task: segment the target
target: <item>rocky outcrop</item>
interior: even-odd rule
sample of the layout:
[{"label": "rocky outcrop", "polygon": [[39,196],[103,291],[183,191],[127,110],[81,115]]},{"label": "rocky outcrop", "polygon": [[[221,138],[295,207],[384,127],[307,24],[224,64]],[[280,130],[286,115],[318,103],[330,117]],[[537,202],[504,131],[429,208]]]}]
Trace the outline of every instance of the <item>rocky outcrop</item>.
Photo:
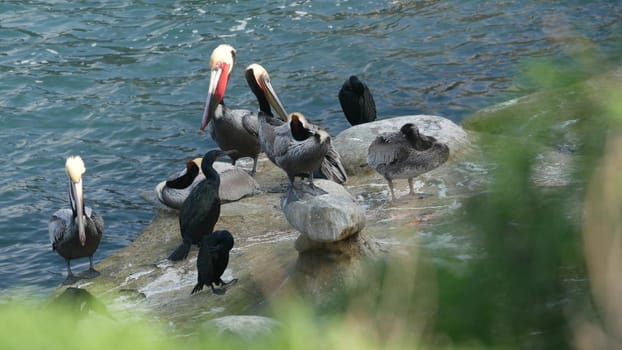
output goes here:
[{"label": "rocky outcrop", "polygon": [[[208,289],[191,296],[190,292],[197,279],[195,246],[191,249],[188,259],[173,264],[165,259],[180,242],[178,211],[160,208],[151,224],[132,243],[101,262],[96,267],[101,273],[101,277],[78,284],[95,295],[109,301],[111,314],[118,318],[136,316],[136,310],[142,310],[152,318],[166,321],[176,332],[183,333],[196,330],[197,324],[231,315],[262,315],[273,300],[280,300],[290,294],[306,297],[314,304],[329,303],[332,294],[364,279],[365,267],[370,260],[390,254],[413,254],[426,244],[413,244],[413,240],[435,240],[437,235],[429,235],[430,231],[444,227],[448,216],[461,208],[461,200],[481,191],[481,180],[486,174],[486,168],[471,160],[451,160],[447,164],[417,178],[415,184],[419,196],[400,196],[397,201],[390,202],[386,181],[372,170],[351,175],[345,187],[328,181],[316,180],[316,184],[328,193],[310,198],[303,196],[294,201],[284,200],[288,181],[285,173],[261,156],[255,178],[262,191],[221,206],[221,215],[215,230],[230,230],[235,240],[228,267],[223,276],[223,280],[239,279],[222,295],[215,295]],[[423,117],[415,116],[380,121],[381,125],[400,125],[413,119],[423,131],[441,139],[445,139],[443,128],[447,127],[455,148],[470,147],[465,135],[455,130],[455,124],[438,117]],[[368,141],[386,129],[377,127],[376,122],[351,128]],[[350,152],[361,152],[361,159],[366,159],[367,145],[359,140],[345,140],[346,136],[337,138],[349,143]],[[407,185],[398,183],[395,191],[406,191]],[[429,125],[418,123],[420,119],[430,120]],[[361,164],[354,160],[346,160],[347,164]],[[350,128],[341,135],[352,135]],[[345,151],[346,159],[352,159]]]}]

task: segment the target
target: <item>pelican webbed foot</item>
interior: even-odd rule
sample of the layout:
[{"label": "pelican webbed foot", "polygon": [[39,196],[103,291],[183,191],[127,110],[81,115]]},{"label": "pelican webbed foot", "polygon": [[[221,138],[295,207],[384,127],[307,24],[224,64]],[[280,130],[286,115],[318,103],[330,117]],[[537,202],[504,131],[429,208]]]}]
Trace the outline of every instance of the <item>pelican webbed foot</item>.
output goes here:
[{"label": "pelican webbed foot", "polygon": [[100,274],[100,272],[99,272],[93,268],[89,268],[89,269],[80,273],[79,276],[80,279],[91,279],[99,276]]},{"label": "pelican webbed foot", "polygon": [[329,193],[317,186],[312,183],[308,184],[302,182],[298,185],[290,184],[287,191],[286,198],[287,202],[292,202],[303,199],[303,197],[307,195],[312,196],[317,196]]},{"label": "pelican webbed foot", "polygon": [[62,282],[62,285],[72,285],[78,282],[80,278],[79,278],[72,274],[69,274],[66,279]]},{"label": "pelican webbed foot", "polygon": [[317,186],[313,183],[312,182],[308,184],[302,183],[301,188],[301,190],[305,193],[315,196],[323,195],[328,193],[328,192]]}]

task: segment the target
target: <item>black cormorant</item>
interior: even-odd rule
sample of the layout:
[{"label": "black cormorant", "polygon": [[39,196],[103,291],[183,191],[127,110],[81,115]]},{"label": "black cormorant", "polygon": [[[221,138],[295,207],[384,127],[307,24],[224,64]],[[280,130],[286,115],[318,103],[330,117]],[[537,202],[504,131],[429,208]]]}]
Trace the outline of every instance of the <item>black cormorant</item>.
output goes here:
[{"label": "black cormorant", "polygon": [[184,202],[180,210],[179,217],[180,230],[183,242],[168,258],[169,260],[178,261],[186,258],[192,244],[199,244],[204,236],[211,234],[220,214],[220,202],[219,193],[220,177],[212,165],[216,159],[222,156],[228,155],[231,151],[223,151],[219,149],[208,151],[204,156],[201,163],[201,169],[205,177],[203,181],[194,187]]},{"label": "black cormorant", "polygon": [[369,122],[376,120],[376,108],[375,103],[368,87],[355,76],[353,75],[346,80],[339,91],[338,98],[344,114],[351,125],[356,125]]},{"label": "black cormorant", "polygon": [[[225,230],[214,231],[211,235],[203,237],[197,259],[197,266],[198,276],[197,283],[190,294],[193,294],[202,290],[204,286],[210,286],[214,294],[224,294],[224,287],[237,281],[237,278],[225,283],[221,278],[228,265],[230,251],[234,245],[234,239],[230,232]],[[223,287],[220,289],[215,289],[214,284]]]}]

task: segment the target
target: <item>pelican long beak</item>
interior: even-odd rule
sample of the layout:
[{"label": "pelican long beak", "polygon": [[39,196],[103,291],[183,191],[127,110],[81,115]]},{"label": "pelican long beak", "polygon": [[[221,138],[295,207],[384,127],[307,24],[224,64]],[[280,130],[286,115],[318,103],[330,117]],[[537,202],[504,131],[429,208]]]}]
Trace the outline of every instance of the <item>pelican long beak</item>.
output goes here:
[{"label": "pelican long beak", "polygon": [[86,242],[85,227],[84,217],[85,213],[84,212],[83,191],[82,178],[78,182],[74,182],[70,180],[70,202],[76,216],[78,228],[79,238],[81,245],[84,246]]},{"label": "pelican long beak", "polygon": [[288,119],[288,115],[278,97],[278,96],[274,90],[269,79],[263,75],[260,78],[258,83],[263,90],[268,101],[271,106],[281,118],[282,120],[287,121]]},{"label": "pelican long beak", "polygon": [[226,63],[217,63],[215,67],[211,70],[210,82],[202,119],[200,131],[204,131],[209,122],[213,117],[218,104],[223,100],[229,77],[231,66]]}]

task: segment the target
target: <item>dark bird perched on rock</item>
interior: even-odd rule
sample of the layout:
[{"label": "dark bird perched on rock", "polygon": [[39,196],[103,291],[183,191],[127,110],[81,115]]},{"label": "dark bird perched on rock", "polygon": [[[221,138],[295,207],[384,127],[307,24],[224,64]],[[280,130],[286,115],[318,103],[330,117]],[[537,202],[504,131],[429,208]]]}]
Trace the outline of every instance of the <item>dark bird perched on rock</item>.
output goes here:
[{"label": "dark bird perched on rock", "polygon": [[[237,282],[237,278],[225,283],[221,278],[228,265],[230,251],[234,245],[234,239],[230,232],[226,230],[215,231],[211,234],[203,237],[200,247],[197,259],[197,263],[198,279],[196,284],[191,293],[191,295],[202,290],[204,285],[211,287],[213,293],[218,294],[224,294],[224,287],[233,283]],[[220,286],[222,289],[215,289],[214,284]]]},{"label": "dark bird perched on rock", "polygon": [[398,132],[384,134],[377,137],[368,148],[368,165],[384,176],[388,183],[391,193],[392,199],[395,200],[392,180],[408,178],[410,195],[414,195],[413,178],[437,167],[447,161],[449,154],[449,148],[446,144],[439,142],[433,137],[421,134],[416,126],[410,122],[401,127]]},{"label": "dark bird perched on rock", "polygon": [[224,97],[229,77],[234,65],[236,51],[232,46],[221,44],[213,50],[210,60],[211,75],[208,93],[201,125],[201,131],[207,127],[210,135],[223,151],[229,150],[233,151],[230,155],[234,165],[239,158],[250,156],[253,160],[252,176],[256,171],[258,156],[261,151],[258,133],[259,124],[256,113],[245,109],[231,109],[224,104]]},{"label": "dark bird perched on rock", "polygon": [[90,266],[87,272],[80,274],[80,278],[92,278],[100,275],[93,267],[93,255],[98,247],[104,231],[104,222],[101,216],[90,208],[84,206],[82,176],[86,170],[82,159],[78,156],[71,156],[66,159],[66,171],[69,177],[69,196],[71,209],[60,209],[51,216],[48,223],[49,235],[53,250],[65,259],[67,268],[67,277],[63,284],[71,284],[79,280],[73,274],[70,267],[70,260],[85,257],[89,258]]},{"label": "dark bird perched on rock", "polygon": [[220,176],[213,167],[215,159],[227,155],[231,152],[219,150],[209,150],[204,156],[201,163],[201,169],[205,177],[203,181],[193,188],[181,207],[179,217],[180,230],[183,241],[181,245],[168,257],[169,260],[178,261],[186,258],[192,244],[199,244],[204,236],[211,234],[220,214],[220,200],[219,196]]},{"label": "dark bird perched on rock", "polygon": [[344,83],[338,94],[340,104],[347,119],[352,126],[369,122],[376,120],[376,108],[375,103],[368,87],[355,76],[354,75],[349,77]]},{"label": "dark bird perched on rock", "polygon": [[[302,117],[292,123],[291,117],[293,114],[287,115],[271,84],[269,74],[260,64],[251,64],[246,69],[245,76],[249,86],[257,98],[260,107],[259,118],[259,136],[262,149],[273,163],[280,167],[276,160],[276,152],[275,145],[288,139],[304,143],[306,138],[317,137],[319,128],[307,122],[299,112],[295,115]],[[328,151],[323,153],[320,165],[315,170],[319,169],[325,178],[341,184],[347,182],[347,175],[341,161],[340,156],[330,141],[330,136],[322,141],[328,142]],[[275,109],[280,119],[273,116],[270,106]],[[301,173],[295,175],[309,175],[306,169]],[[295,125],[297,129],[290,133],[291,125]],[[329,135],[322,130],[321,134]],[[285,150],[281,148],[279,152]]]}]

